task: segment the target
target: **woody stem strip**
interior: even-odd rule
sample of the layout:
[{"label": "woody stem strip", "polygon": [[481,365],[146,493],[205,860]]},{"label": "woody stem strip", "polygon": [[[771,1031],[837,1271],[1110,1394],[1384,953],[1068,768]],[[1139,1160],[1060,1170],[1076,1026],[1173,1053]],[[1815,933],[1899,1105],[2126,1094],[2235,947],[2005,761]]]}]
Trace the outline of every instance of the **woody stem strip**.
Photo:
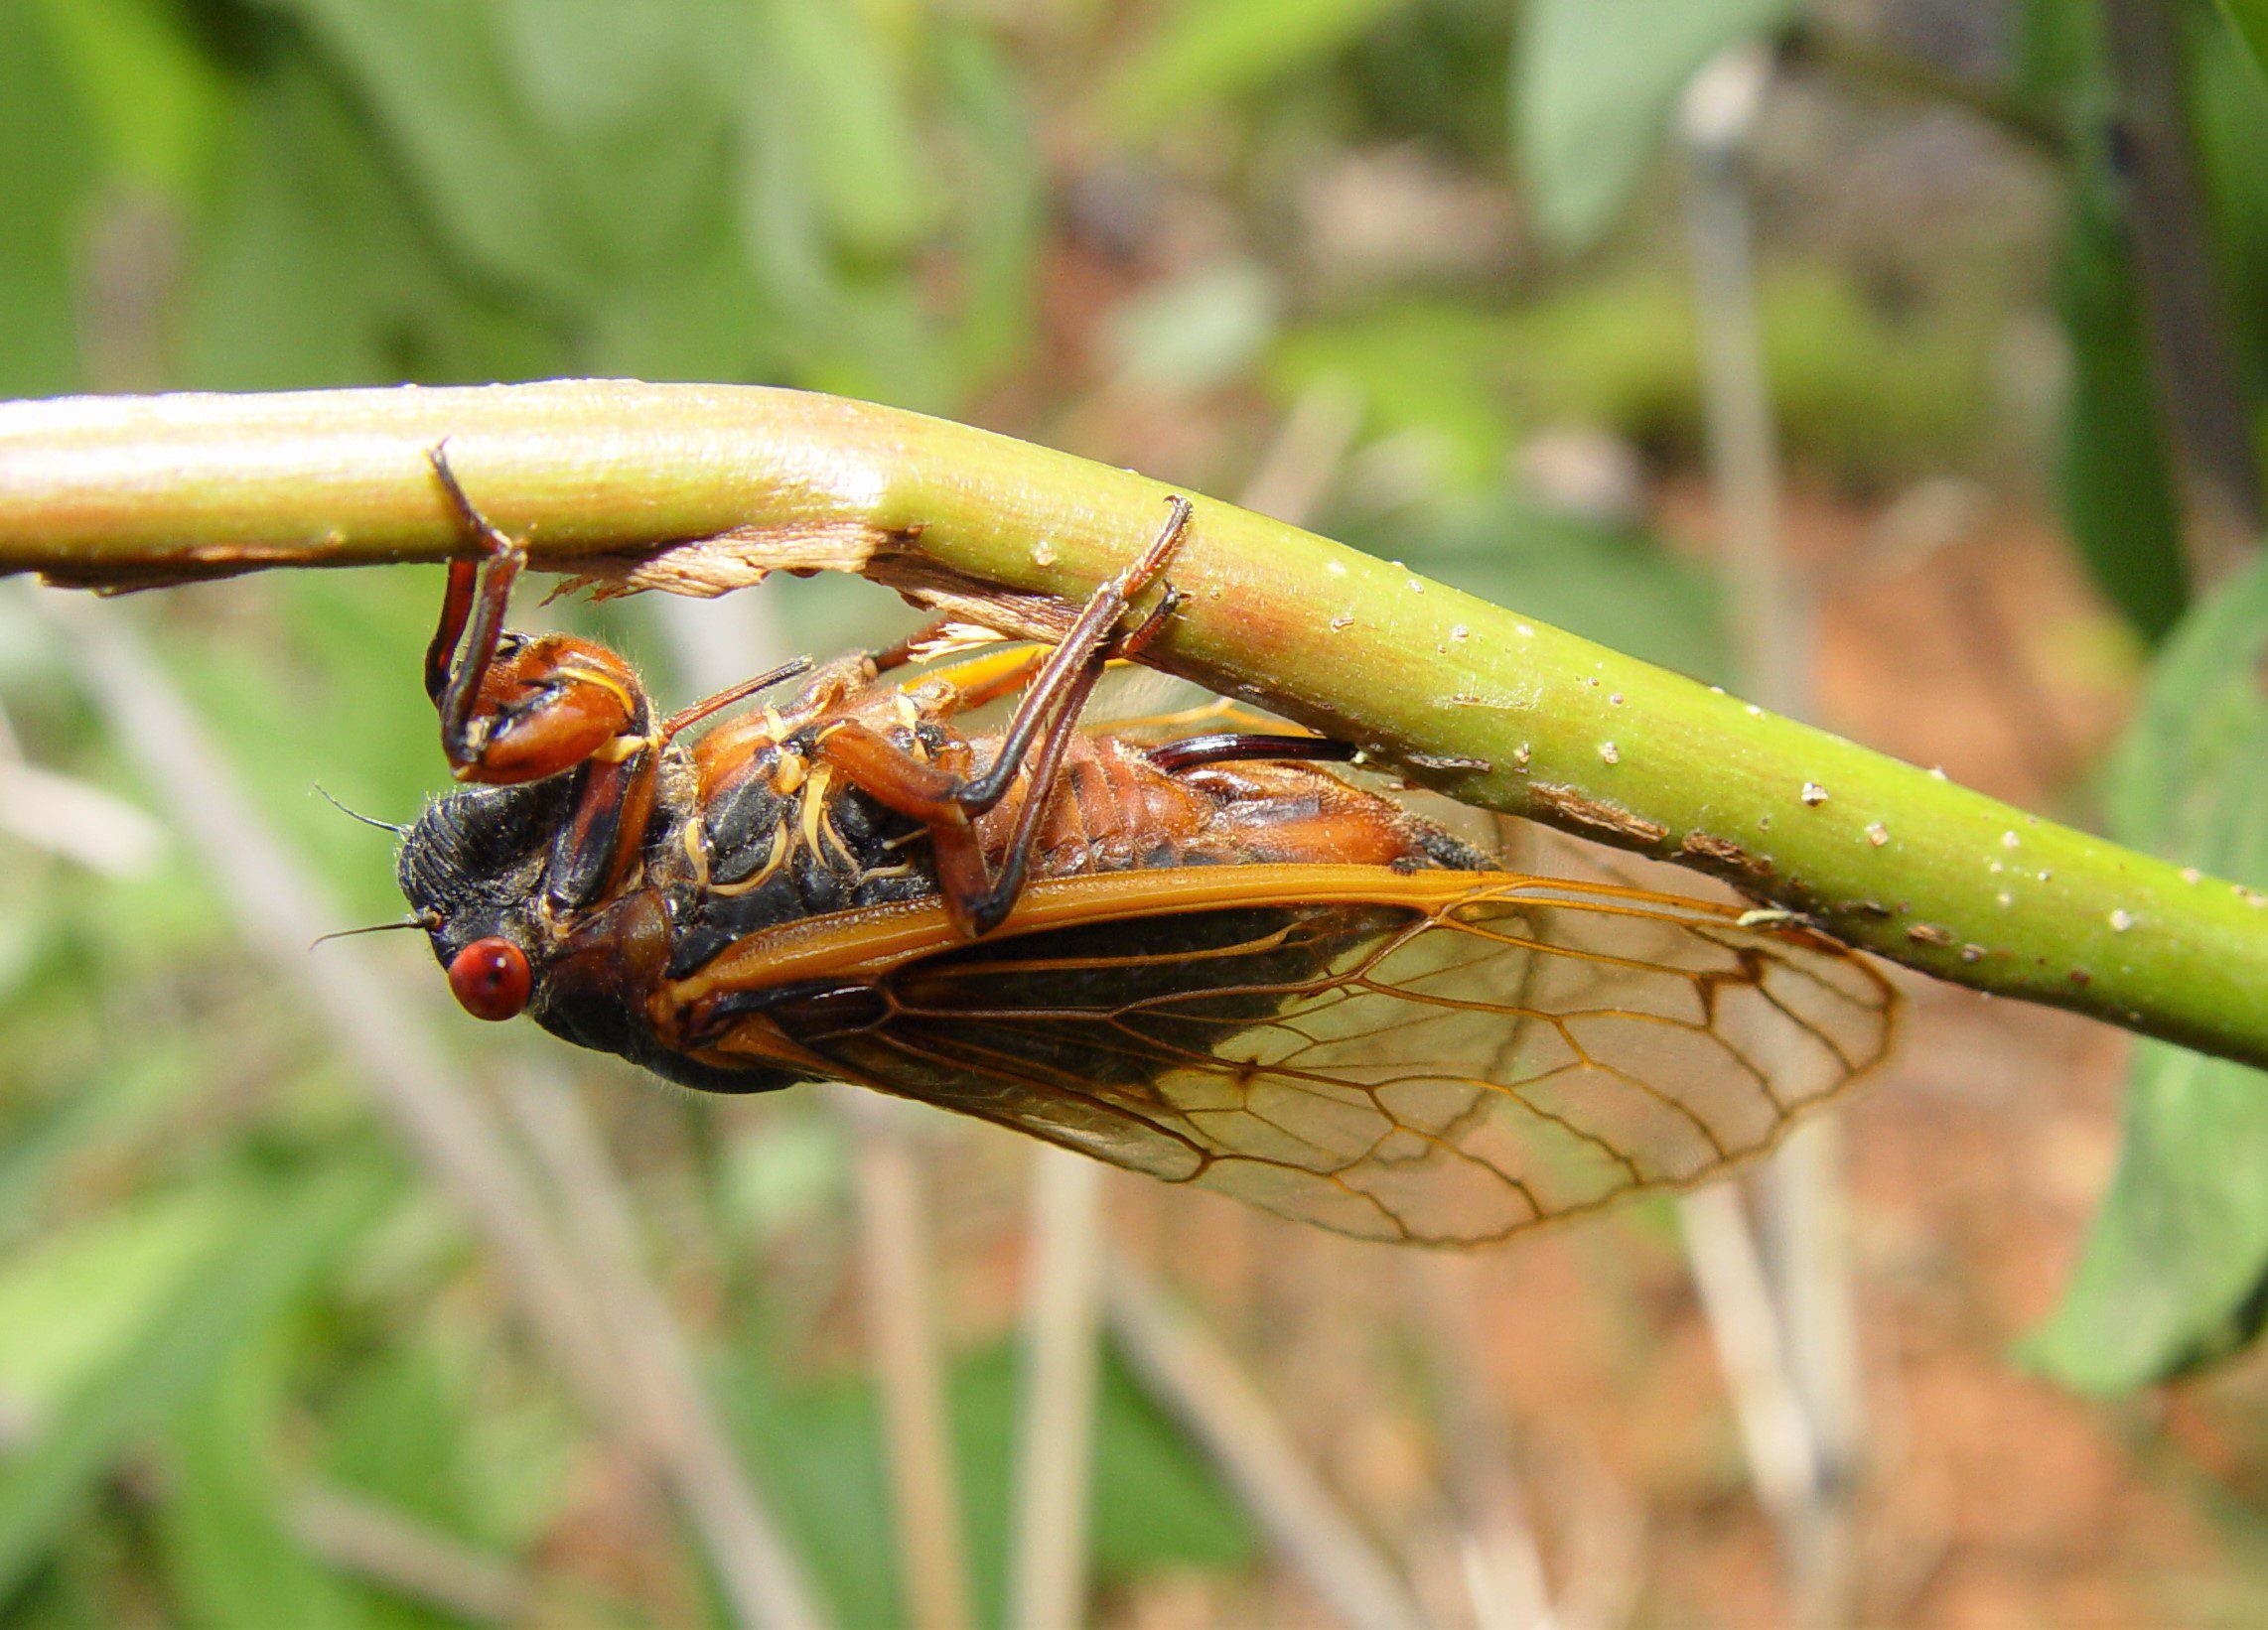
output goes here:
[{"label": "woody stem strip", "polygon": [[[1356,745],[1457,797],[1713,873],[1890,958],[1977,989],[2070,1009],[2226,1057],[2268,1065],[2268,900],[2002,804],[1837,738],[1253,513],[1202,498],[1171,576],[1188,599],[1144,659]],[[40,571],[64,581],[135,585],[279,565],[345,565],[444,558],[463,544],[426,455],[446,437],[453,468],[487,515],[529,544],[531,568],[692,593],[723,593],[779,568],[856,570],[924,604],[1019,634],[1061,634],[1073,608],[1154,537],[1170,488],[1140,476],[945,421],[823,396],[761,388],[581,381],[502,387],[65,400],[0,404],[0,571]]]}]

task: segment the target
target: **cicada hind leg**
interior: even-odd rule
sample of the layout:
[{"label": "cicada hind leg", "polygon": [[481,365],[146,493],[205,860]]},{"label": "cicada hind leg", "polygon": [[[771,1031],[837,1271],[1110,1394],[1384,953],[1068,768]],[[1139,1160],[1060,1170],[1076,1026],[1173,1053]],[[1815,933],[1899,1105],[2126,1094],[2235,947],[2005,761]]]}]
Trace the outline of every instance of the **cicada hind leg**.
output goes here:
[{"label": "cicada hind leg", "polygon": [[[1033,850],[1056,791],[1059,772],[1081,711],[1109,659],[1135,656],[1158,635],[1182,599],[1170,585],[1154,609],[1130,629],[1120,627],[1133,601],[1161,578],[1186,532],[1192,505],[1177,495],[1161,534],[1135,562],[1096,591],[1064,636],[1033,671],[1011,665],[986,683],[961,693],[955,707],[973,706],[1030,675],[992,763],[973,773],[955,765],[931,763],[905,750],[880,732],[856,721],[841,722],[819,738],[815,753],[877,802],[928,828],[942,899],[960,929],[972,936],[984,934],[1004,920],[1028,882]],[[997,870],[988,865],[974,823],[1004,800],[1020,773],[1028,773],[1030,790],[1019,809]]]}]

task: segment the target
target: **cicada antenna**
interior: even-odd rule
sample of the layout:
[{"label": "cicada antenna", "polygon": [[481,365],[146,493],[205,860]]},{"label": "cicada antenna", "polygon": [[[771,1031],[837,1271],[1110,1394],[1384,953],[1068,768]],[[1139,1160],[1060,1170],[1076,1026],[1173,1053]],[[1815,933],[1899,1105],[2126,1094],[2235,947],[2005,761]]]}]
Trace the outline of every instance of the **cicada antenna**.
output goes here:
[{"label": "cicada antenna", "polygon": [[311,783],[315,791],[334,807],[357,822],[392,833],[398,837],[406,837],[412,829],[407,825],[388,822],[355,810],[328,792],[320,783]]},{"label": "cicada antenna", "polygon": [[798,657],[782,664],[775,669],[710,696],[671,717],[662,724],[658,733],[658,741],[665,744],[682,731],[723,709],[785,680],[807,673],[813,665],[809,657]]},{"label": "cicada antenna", "polygon": [[313,950],[326,942],[372,933],[410,929],[422,929],[430,933],[442,925],[442,919],[437,912],[428,911],[405,919],[361,926],[323,934],[310,942],[308,949]]}]

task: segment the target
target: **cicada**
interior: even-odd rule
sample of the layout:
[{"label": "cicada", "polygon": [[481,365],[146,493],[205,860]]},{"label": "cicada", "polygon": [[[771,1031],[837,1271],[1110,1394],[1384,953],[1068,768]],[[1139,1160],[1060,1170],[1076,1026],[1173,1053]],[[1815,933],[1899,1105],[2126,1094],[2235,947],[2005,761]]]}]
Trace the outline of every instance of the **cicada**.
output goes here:
[{"label": "cicada", "polygon": [[[1192,512],[1179,498],[1152,546],[1095,594],[1060,642],[917,669],[919,643],[771,672],[665,719],[621,656],[587,639],[506,631],[506,603],[525,551],[480,515],[435,450],[435,472],[476,551],[453,562],[425,675],[459,790],[432,802],[405,836],[397,877],[462,1006],[482,1019],[529,1015],[547,1030],[704,1092],[753,1092],[825,1079],[852,1082],[983,1119],[1170,1182],[1207,1187],[1348,1235],[1442,1246],[1492,1242],[1646,1191],[1684,1187],[1771,1147],[1797,1114],[1830,1098],[1885,1056],[1897,1008],[1891,986],[1860,956],[1805,926],[1638,886],[1522,874],[1338,769],[1350,752],[1324,739],[1240,730],[1158,740],[1156,730],[1081,728],[1080,714],[1106,662],[1136,656],[1176,611],[1166,573]],[[970,730],[967,714],[1014,697],[1005,725]],[[799,677],[792,701],[759,704],[758,694]]]}]

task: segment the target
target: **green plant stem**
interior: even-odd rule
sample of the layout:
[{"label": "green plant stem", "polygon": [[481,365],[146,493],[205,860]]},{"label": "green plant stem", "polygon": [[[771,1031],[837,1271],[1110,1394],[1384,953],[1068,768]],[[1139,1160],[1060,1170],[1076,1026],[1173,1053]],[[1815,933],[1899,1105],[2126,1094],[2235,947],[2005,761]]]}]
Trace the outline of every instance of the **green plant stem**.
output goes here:
[{"label": "green plant stem", "polygon": [[[2251,1064],[2268,1064],[2268,900],[2026,813],[1841,740],[1261,516],[1204,499],[1170,575],[1188,598],[1146,660],[1368,749],[1453,796],[1706,871],[1904,964],[1994,994],[2054,1004]],[[468,491],[546,568],[700,593],[745,584],[769,568],[857,570],[920,601],[1016,634],[1061,630],[1070,605],[1156,534],[1170,488],[1154,480],[947,422],[839,399],[760,388],[566,382],[477,389],[100,399],[0,404],[0,570],[38,570],[68,581],[139,583],[259,567],[440,559],[462,548],[425,456],[444,437]]]},{"label": "green plant stem", "polygon": [[2211,507],[2189,525],[2192,576],[2200,585],[2227,577],[2264,522],[2262,471],[2253,438],[2253,405],[2247,394],[2186,100],[2180,10],[2166,0],[2104,0],[2102,12],[2114,84],[2127,234],[2152,337],[2159,393],[2192,476],[2203,489]]}]

